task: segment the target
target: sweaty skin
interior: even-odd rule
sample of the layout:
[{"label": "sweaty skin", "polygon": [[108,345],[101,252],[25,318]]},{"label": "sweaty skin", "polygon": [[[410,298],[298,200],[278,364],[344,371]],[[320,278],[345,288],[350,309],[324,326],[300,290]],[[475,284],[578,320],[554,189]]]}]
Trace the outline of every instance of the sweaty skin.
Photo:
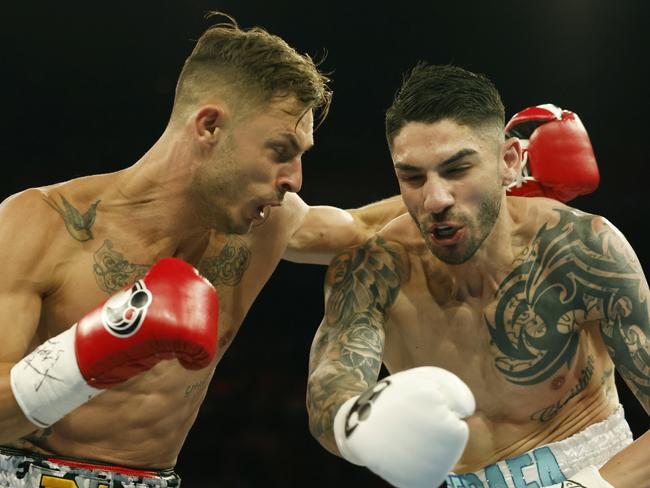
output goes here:
[{"label": "sweaty skin", "polygon": [[[81,178],[49,187],[27,190],[6,200],[0,207],[0,264],[3,270],[0,280],[0,305],[6,312],[0,326],[3,343],[0,354],[0,444],[51,454],[139,468],[165,468],[173,466],[206,393],[214,369],[236,335],[252,303],[282,258],[322,264],[346,247],[364,241],[379,227],[404,210],[400,200],[395,198],[349,212],[331,207],[308,207],[295,193],[301,184],[300,155],[313,144],[311,112],[299,117],[280,101],[246,125],[244,134],[231,136],[240,140],[231,150],[231,167],[213,163],[195,172],[201,192],[195,201],[188,196],[188,169],[180,163],[190,158],[158,144],[134,166],[118,172]],[[89,401],[49,428],[38,430],[24,418],[12,395],[8,379],[10,367],[50,337],[57,336],[107,297],[141,277],[155,261],[172,255],[193,264],[217,289],[219,300],[218,356],[208,368],[191,372],[168,360]],[[213,214],[221,221],[229,221],[242,233],[225,235],[196,224],[199,213],[203,222]],[[228,186],[214,192],[214,177],[219,181],[230,178]],[[274,205],[265,208],[263,217],[257,208],[262,204]],[[159,164],[171,155],[171,165]]]},{"label": "sweaty skin", "polygon": [[346,399],[376,383],[382,361],[390,373],[425,365],[438,366],[453,372],[469,385],[476,398],[477,410],[468,421],[470,432],[468,445],[454,472],[470,472],[545,444],[563,439],[611,415],[619,402],[612,373],[615,366],[646,409],[650,412],[650,389],[648,287],[637,259],[621,235],[602,217],[586,214],[549,199],[509,197],[500,217],[499,232],[506,228],[511,238],[506,240],[490,235],[481,249],[493,258],[466,270],[467,280],[458,280],[449,267],[430,252],[412,218],[408,214],[396,219],[366,244],[343,253],[332,262],[326,280],[327,295],[326,314],[312,345],[308,399],[311,430],[327,449],[337,452],[331,429],[334,413]]}]

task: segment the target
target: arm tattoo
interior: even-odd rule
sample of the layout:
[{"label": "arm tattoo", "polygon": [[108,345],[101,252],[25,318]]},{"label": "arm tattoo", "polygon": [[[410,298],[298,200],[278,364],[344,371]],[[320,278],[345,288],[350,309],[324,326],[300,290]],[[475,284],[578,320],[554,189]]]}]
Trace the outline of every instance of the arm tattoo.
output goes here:
[{"label": "arm tattoo", "polygon": [[549,378],[566,365],[570,365],[576,354],[579,340],[578,327],[585,321],[600,320],[602,335],[611,355],[623,375],[633,382],[647,399],[650,392],[650,360],[647,334],[650,328],[648,321],[647,296],[642,295],[641,288],[644,281],[640,267],[631,253],[615,241],[611,232],[593,216],[570,210],[556,209],[560,216],[559,222],[551,228],[544,225],[511,273],[504,279],[497,292],[497,306],[493,313],[485,317],[494,347],[497,352],[495,362],[498,369],[510,382],[523,385],[537,384]]},{"label": "arm tattoo", "polygon": [[[310,428],[315,436],[331,444],[333,419],[339,406],[349,396],[361,393],[376,382],[382,362],[384,335],[382,324],[384,312],[393,304],[398,294],[402,279],[402,257],[395,245],[377,237],[364,245],[337,256],[330,265],[326,278],[326,286],[330,291],[326,306],[325,317],[314,341],[310,357],[310,377],[307,402],[310,413]],[[323,435],[331,438],[322,439]]]},{"label": "arm tattoo", "polygon": [[45,202],[56,211],[63,219],[66,229],[73,238],[81,242],[83,242],[94,238],[91,230],[95,220],[97,207],[101,200],[98,200],[91,204],[87,211],[83,214],[70,204],[65,197],[59,194],[63,207],[59,206],[54,199],[48,197],[44,197]]},{"label": "arm tattoo", "polygon": [[135,264],[131,263],[119,252],[114,250],[111,240],[105,240],[101,247],[94,254],[94,261],[93,270],[97,284],[101,290],[110,294],[115,292],[143,277],[151,265]]},{"label": "arm tattoo", "polygon": [[211,282],[215,286],[219,285],[234,286],[238,285],[250,263],[251,257],[251,252],[246,242],[241,238],[234,236],[230,236],[219,254],[220,255],[203,258],[199,263],[198,268],[201,274]]}]

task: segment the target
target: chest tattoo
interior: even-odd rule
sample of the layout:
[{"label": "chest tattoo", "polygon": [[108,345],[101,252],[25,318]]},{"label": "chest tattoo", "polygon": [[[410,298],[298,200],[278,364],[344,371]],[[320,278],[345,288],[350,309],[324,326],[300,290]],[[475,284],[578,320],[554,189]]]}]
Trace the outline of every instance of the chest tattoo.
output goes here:
[{"label": "chest tattoo", "polygon": [[224,246],[218,255],[205,257],[199,263],[199,272],[214,285],[236,286],[240,283],[245,272],[250,265],[251,257],[251,252],[246,242],[242,239],[236,236],[229,236]]},{"label": "chest tattoo", "polygon": [[93,270],[98,287],[107,293],[111,294],[119,290],[132,283],[138,279],[142,278],[151,265],[149,264],[135,264],[128,261],[123,254],[113,249],[113,243],[109,240],[105,240],[101,247],[94,254],[94,259]]},{"label": "chest tattoo", "polygon": [[521,385],[537,384],[549,378],[565,366],[570,366],[576,354],[579,341],[578,325],[593,317],[607,324],[615,323],[618,316],[631,312],[628,297],[638,292],[638,279],[634,279],[636,270],[627,261],[626,257],[607,241],[606,232],[596,232],[592,226],[593,216],[571,211],[556,209],[560,216],[559,222],[553,227],[543,226],[538,232],[523,257],[517,261],[513,270],[502,282],[496,294],[496,307],[485,316],[495,356],[495,365],[508,381]]}]

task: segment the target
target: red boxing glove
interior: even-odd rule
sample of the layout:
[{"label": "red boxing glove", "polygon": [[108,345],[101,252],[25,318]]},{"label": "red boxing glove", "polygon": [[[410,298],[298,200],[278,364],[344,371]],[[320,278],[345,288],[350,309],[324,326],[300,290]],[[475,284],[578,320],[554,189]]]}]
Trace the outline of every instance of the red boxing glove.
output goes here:
[{"label": "red boxing glove", "polygon": [[183,367],[190,369],[200,369],[209,365],[216,355],[218,308],[216,290],[191,265],[174,258],[166,258],[157,262],[144,277],[131,287],[117,293],[82,318],[77,324],[42,344],[14,366],[11,371],[11,384],[15,399],[28,420],[40,427],[49,426],[107,388],[119,384],[140,373],[148,370],[162,360],[177,358]]},{"label": "red boxing glove", "polygon": [[505,126],[506,137],[517,137],[521,140],[523,152],[522,168],[518,178],[508,189],[509,195],[522,196],[544,196],[564,202],[570,201],[578,196],[593,192],[599,185],[599,173],[597,164],[588,135],[581,121],[575,113],[561,109],[551,104],[546,104],[528,108],[514,115]]},{"label": "red boxing glove", "polygon": [[209,365],[216,354],[218,309],[216,291],[189,263],[173,258],[159,260],[141,280],[137,281],[133,286],[114,295],[103,304],[83,317],[76,325],[76,355],[80,371],[89,384],[97,388],[106,388],[122,382],[139,373],[151,368],[161,360],[177,358],[185,369],[201,369]]}]

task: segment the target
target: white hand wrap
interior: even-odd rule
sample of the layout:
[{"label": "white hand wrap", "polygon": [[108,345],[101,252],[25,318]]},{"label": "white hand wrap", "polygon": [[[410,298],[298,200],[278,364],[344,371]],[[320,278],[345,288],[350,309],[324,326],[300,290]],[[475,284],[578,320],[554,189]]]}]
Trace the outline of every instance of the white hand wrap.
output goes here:
[{"label": "white hand wrap", "polygon": [[11,387],[15,398],[26,418],[38,427],[45,428],[55,423],[67,414],[103,391],[89,386],[81,374],[77,363],[75,349],[75,325],[57,336],[46,341],[11,368],[10,379]]},{"label": "white hand wrap", "polygon": [[432,367],[419,367],[394,374],[379,382],[360,396],[349,399],[339,408],[334,421],[334,434],[341,455],[352,463],[365,466],[395,486],[402,488],[434,487],[440,485],[462,454],[469,435],[468,426],[462,419],[473,414],[475,407],[474,397],[465,383],[452,373],[443,369]]},{"label": "white hand wrap", "polygon": [[570,479],[558,484],[552,485],[548,488],[615,488],[609,483],[603,479],[596,467],[590,466],[573,475]]}]

